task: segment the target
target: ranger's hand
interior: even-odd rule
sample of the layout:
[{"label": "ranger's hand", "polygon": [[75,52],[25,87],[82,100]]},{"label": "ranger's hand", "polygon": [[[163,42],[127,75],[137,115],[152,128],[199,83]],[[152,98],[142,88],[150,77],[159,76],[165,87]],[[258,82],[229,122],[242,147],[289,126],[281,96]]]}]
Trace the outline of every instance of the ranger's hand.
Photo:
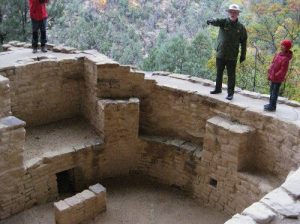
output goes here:
[{"label": "ranger's hand", "polygon": [[212,24],[213,20],[212,19],[208,19],[210,20],[207,20],[207,25],[208,25]]}]

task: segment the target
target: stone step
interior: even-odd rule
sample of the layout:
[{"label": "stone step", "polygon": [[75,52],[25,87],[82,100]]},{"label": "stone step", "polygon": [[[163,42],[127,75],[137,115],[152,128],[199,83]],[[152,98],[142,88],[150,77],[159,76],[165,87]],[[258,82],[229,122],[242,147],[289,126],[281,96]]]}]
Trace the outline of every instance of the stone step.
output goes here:
[{"label": "stone step", "polygon": [[153,142],[161,144],[168,146],[172,146],[176,148],[179,152],[183,152],[194,156],[198,158],[201,158],[201,154],[202,150],[203,150],[202,145],[195,144],[188,141],[182,139],[169,137],[163,136],[157,136],[141,135],[143,136],[139,136],[139,138],[147,142]]}]

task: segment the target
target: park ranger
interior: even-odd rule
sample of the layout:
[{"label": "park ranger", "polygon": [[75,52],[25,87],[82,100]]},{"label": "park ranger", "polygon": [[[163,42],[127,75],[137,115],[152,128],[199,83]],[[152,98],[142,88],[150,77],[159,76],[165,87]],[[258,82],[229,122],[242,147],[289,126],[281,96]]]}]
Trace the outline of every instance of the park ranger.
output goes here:
[{"label": "park ranger", "polygon": [[223,73],[226,66],[228,77],[228,84],[227,95],[226,99],[231,100],[233,99],[235,85],[236,69],[237,59],[239,52],[239,48],[241,44],[240,63],[242,63],[246,58],[247,36],[247,32],[243,24],[239,22],[238,18],[241,11],[239,6],[236,4],[231,4],[227,10],[228,14],[228,18],[218,19],[211,19],[207,20],[207,25],[219,26],[219,31],[216,52],[217,53],[216,58],[217,75],[216,76],[216,85],[214,90],[209,93],[213,94],[217,94],[222,92],[222,87]]}]

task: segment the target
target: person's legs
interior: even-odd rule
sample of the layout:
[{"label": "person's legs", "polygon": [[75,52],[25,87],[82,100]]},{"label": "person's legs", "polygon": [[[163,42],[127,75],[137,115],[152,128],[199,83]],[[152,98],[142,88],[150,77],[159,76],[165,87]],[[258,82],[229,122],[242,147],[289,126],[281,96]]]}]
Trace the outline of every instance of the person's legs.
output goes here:
[{"label": "person's legs", "polygon": [[43,52],[47,52],[46,47],[45,49],[45,45],[47,42],[46,29],[47,23],[47,19],[42,20],[44,21],[40,21],[40,25],[41,37],[41,48]]},{"label": "person's legs", "polygon": [[281,83],[272,83],[271,85],[272,87],[270,93],[270,108],[274,109],[275,111],[276,109],[277,101],[279,93],[279,91]]},{"label": "person's legs", "polygon": [[210,92],[212,94],[221,93],[222,91],[222,87],[223,73],[225,68],[226,62],[225,60],[218,58],[216,60],[217,73],[216,78],[216,83],[215,90]]},{"label": "person's legs", "polygon": [[32,43],[33,53],[36,53],[37,52],[38,42],[38,38],[39,22],[37,21],[32,19],[31,21],[32,23]]},{"label": "person's legs", "polygon": [[274,111],[276,110],[276,106],[279,93],[279,91],[281,83],[275,83],[271,82],[270,87],[270,95],[269,104],[265,105],[264,106],[264,110],[269,111]]},{"label": "person's legs", "polygon": [[234,94],[235,83],[236,75],[236,67],[237,61],[235,60],[228,60],[226,66],[228,77],[228,90],[227,88],[228,95],[227,99],[231,100]]},{"label": "person's legs", "polygon": [[[269,89],[270,94],[270,98],[271,98],[271,95],[273,87],[272,82],[270,82],[270,91]],[[267,110],[270,106],[270,99],[269,100],[269,104],[264,105],[264,109]]]}]

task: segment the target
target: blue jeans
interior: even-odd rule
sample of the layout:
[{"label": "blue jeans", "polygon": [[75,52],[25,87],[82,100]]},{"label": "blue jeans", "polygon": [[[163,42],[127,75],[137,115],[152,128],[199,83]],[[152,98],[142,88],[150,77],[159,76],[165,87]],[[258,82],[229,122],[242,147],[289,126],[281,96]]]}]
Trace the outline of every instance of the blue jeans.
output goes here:
[{"label": "blue jeans", "polygon": [[281,84],[282,83],[277,83],[271,82],[270,87],[270,106],[272,109],[276,109],[277,99],[278,99],[279,91]]},{"label": "blue jeans", "polygon": [[39,35],[39,31],[40,31],[40,35],[41,47],[44,47],[47,42],[46,29],[47,23],[47,19],[42,20],[40,21],[32,19],[31,18],[32,24],[32,46],[33,48],[37,48],[38,46]]}]

